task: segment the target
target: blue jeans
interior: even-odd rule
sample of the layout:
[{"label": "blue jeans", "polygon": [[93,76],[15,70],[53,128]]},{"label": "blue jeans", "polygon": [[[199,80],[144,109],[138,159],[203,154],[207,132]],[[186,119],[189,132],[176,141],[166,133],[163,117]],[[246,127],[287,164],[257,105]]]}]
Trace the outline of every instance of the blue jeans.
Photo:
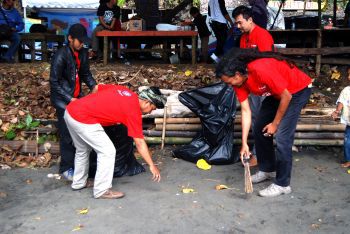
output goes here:
[{"label": "blue jeans", "polygon": [[344,139],[344,158],[346,162],[350,162],[350,126],[347,125],[345,130]]},{"label": "blue jeans", "polygon": [[20,37],[18,33],[16,32],[14,32],[9,40],[11,43],[6,53],[3,58],[6,60],[12,60],[17,50],[20,43]]},{"label": "blue jeans", "polygon": [[306,88],[293,95],[285,114],[282,119],[278,127],[277,132],[275,135],[276,151],[275,151],[273,143],[273,137],[264,137],[262,130],[265,126],[273,121],[279,105],[279,100],[278,100],[271,96],[265,98],[263,102],[255,124],[254,134],[259,170],[265,172],[271,172],[276,171],[276,175],[275,184],[282,186],[289,186],[291,177],[292,163],[292,148],[294,140],[294,135],[298,119],[299,118],[301,109],[306,105],[311,93],[311,89]]}]

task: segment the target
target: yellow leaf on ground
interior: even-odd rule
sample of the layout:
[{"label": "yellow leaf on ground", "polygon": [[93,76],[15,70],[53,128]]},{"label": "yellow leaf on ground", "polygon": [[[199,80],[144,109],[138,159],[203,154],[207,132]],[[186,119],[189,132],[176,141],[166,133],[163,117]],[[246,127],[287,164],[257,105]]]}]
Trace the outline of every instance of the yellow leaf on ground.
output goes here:
[{"label": "yellow leaf on ground", "polygon": [[192,75],[192,71],[188,70],[185,71],[185,76],[187,76],[187,77]]},{"label": "yellow leaf on ground", "polygon": [[194,189],[190,188],[185,188],[181,190],[183,191],[182,192],[186,194],[189,193],[193,193],[194,191]]},{"label": "yellow leaf on ground", "polygon": [[196,164],[196,166],[200,169],[204,170],[208,170],[211,169],[211,165],[210,165],[203,159],[199,159]]},{"label": "yellow leaf on ground", "polygon": [[87,214],[89,210],[87,209],[89,208],[85,208],[78,210],[78,213],[81,214]]},{"label": "yellow leaf on ground", "polygon": [[346,172],[349,174],[350,174],[350,169]]},{"label": "yellow leaf on ground", "polygon": [[220,185],[216,185],[215,189],[218,190],[228,189],[228,187],[227,186],[223,184],[218,184]]},{"label": "yellow leaf on ground", "polygon": [[83,225],[79,224],[79,225],[75,227],[72,231],[78,231],[82,229],[83,227]]}]

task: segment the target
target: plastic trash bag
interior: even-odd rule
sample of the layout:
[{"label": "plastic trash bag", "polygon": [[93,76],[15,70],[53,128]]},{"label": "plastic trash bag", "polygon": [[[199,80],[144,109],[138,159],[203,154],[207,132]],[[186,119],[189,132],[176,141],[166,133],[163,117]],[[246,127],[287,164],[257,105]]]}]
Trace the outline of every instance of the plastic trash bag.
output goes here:
[{"label": "plastic trash bag", "polygon": [[238,152],[234,147],[233,143],[234,137],[234,122],[236,110],[236,102],[234,90],[223,82],[205,87],[183,92],[179,96],[179,100],[199,117],[201,121],[202,129],[190,144],[181,147],[173,151],[173,156],[195,163],[200,159],[204,159],[210,164],[227,164],[235,162],[239,160]]},{"label": "plastic trash bag", "polygon": [[[136,159],[134,155],[133,139],[127,135],[127,129],[125,125],[120,124],[118,125],[104,127],[105,132],[109,137],[113,143],[116,149],[116,155],[114,169],[114,177],[120,177],[124,175],[132,176],[146,171],[144,168]],[[94,177],[96,172],[97,164],[97,155],[93,150],[90,155],[90,160],[89,177]]]}]

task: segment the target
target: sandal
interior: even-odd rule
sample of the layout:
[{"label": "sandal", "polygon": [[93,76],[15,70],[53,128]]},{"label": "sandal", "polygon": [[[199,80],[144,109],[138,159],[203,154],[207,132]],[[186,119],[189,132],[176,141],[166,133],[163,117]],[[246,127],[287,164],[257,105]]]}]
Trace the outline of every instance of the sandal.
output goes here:
[{"label": "sandal", "polygon": [[100,199],[116,199],[124,197],[124,193],[116,191],[108,190],[104,193],[104,194],[97,198]]}]

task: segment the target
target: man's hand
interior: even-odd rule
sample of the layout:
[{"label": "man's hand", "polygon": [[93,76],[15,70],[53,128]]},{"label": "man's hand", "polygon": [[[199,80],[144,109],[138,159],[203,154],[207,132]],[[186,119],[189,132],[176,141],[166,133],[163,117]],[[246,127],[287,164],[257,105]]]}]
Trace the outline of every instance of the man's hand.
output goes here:
[{"label": "man's hand", "polygon": [[160,173],[158,169],[155,165],[153,165],[149,167],[150,170],[153,176],[152,179],[154,181],[159,182],[161,179]]},{"label": "man's hand", "polygon": [[278,126],[272,122],[273,123],[271,123],[267,125],[263,128],[262,132],[264,132],[264,136],[266,137],[270,137],[277,132],[277,130]]},{"label": "man's hand", "polygon": [[244,163],[244,157],[249,157],[250,154],[249,147],[247,144],[242,144],[242,146],[240,152],[240,158],[243,165]]}]

